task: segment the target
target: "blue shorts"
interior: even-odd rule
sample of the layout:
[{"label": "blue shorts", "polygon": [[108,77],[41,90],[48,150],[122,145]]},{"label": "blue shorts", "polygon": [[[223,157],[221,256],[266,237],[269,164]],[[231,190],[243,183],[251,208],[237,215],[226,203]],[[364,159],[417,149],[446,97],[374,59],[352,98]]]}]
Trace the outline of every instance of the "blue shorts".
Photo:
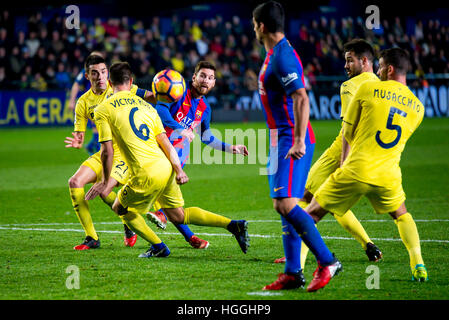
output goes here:
[{"label": "blue shorts", "polygon": [[284,159],[289,150],[293,145],[294,137],[294,128],[283,128],[281,129],[270,129],[270,154],[267,166],[270,191],[271,198],[302,198],[309,170],[311,166],[315,144],[311,142],[308,131],[305,140],[306,144],[306,153],[300,160],[293,160],[292,158]]},{"label": "blue shorts", "polygon": [[89,119],[87,123],[87,128],[92,129],[94,126],[95,128],[95,125],[91,119]]}]

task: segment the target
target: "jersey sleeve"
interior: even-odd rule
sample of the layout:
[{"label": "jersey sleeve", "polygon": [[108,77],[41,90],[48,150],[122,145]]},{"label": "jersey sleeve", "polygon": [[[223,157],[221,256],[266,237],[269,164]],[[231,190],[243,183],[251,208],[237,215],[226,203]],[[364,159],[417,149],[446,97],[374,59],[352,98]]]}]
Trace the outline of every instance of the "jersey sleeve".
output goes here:
[{"label": "jersey sleeve", "polygon": [[156,105],[156,109],[159,116],[162,121],[163,125],[172,129],[175,130],[179,129],[182,130],[185,128],[175,120],[173,118],[169,110],[170,105],[162,103],[159,100]]},{"label": "jersey sleeve", "polygon": [[230,145],[217,139],[212,133],[210,129],[211,111],[210,106],[206,109],[208,113],[204,115],[204,119],[201,124],[201,132],[200,134],[202,143],[203,143],[214,149],[225,151],[230,149]]},{"label": "jersey sleeve", "polygon": [[351,85],[348,82],[344,82],[341,86],[340,88],[340,92],[341,106],[340,118],[343,119],[349,104],[353,96],[353,93],[351,89]]},{"label": "jersey sleeve", "polygon": [[154,134],[154,136],[156,136],[162,133],[166,133],[165,132],[164,126],[160,117],[158,114],[158,112],[152,108],[151,110],[153,122],[152,120],[152,130]]},{"label": "jersey sleeve", "polygon": [[145,99],[145,95],[147,91],[147,90],[139,88],[137,85],[132,85],[131,89],[130,90],[131,93],[138,96],[143,99]]},{"label": "jersey sleeve", "polygon": [[280,54],[276,56],[273,62],[273,70],[276,76],[285,90],[287,95],[291,95],[295,91],[298,89],[304,88],[303,77],[303,70],[300,63],[295,56],[293,51],[289,52],[280,52],[286,54]]},{"label": "jersey sleeve", "polygon": [[94,111],[95,115],[94,117],[99,136],[98,140],[100,143],[103,142],[112,140],[112,133],[107,114],[107,110],[105,106],[101,103]]},{"label": "jersey sleeve", "polygon": [[362,104],[365,98],[365,91],[366,93],[365,85],[361,85],[354,95],[349,104],[343,118],[343,124],[344,136],[350,145],[353,140],[356,128],[360,119]]},{"label": "jersey sleeve", "polygon": [[88,119],[86,112],[86,104],[82,97],[77,101],[75,108],[74,130],[75,131],[81,132],[85,132],[86,130]]}]

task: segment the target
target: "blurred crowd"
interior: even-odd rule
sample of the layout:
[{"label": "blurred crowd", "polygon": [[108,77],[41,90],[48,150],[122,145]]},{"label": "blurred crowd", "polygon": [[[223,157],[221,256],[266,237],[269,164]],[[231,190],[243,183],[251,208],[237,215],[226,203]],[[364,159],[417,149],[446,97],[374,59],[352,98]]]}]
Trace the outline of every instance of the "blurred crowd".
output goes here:
[{"label": "blurred crowd", "polygon": [[[128,61],[135,73],[137,85],[150,89],[152,78],[157,71],[170,67],[182,73],[186,79],[190,79],[195,65],[200,60],[210,60],[217,65],[217,84],[213,94],[219,97],[225,108],[248,108],[248,103],[236,100],[242,96],[252,96],[257,89],[257,75],[265,55],[264,50],[255,39],[253,29],[249,19],[235,16],[228,20],[223,19],[220,15],[202,20],[179,19],[177,15],[170,17],[170,23],[162,25],[159,17],[153,17],[146,20],[138,20],[125,17],[98,17],[89,22],[80,22],[80,29],[66,29],[64,17],[57,15],[43,22],[42,14],[38,12],[28,18],[26,30],[15,32],[15,19],[5,10],[0,13],[0,89],[24,89],[49,90],[70,89],[74,79],[83,68],[83,63],[88,54],[95,50],[104,53],[109,63],[118,60]],[[412,64],[410,72],[421,78],[426,74],[449,73],[449,27],[440,25],[439,20],[417,21],[411,31],[404,20],[398,17],[392,20],[383,20],[379,29],[367,30],[362,18],[322,19],[302,24],[296,33],[288,36],[301,57],[308,86],[318,85],[318,80],[324,76],[344,76],[344,63],[342,50],[344,43],[353,38],[365,38],[372,44],[377,52],[385,48],[396,46],[404,48],[410,53]]]}]

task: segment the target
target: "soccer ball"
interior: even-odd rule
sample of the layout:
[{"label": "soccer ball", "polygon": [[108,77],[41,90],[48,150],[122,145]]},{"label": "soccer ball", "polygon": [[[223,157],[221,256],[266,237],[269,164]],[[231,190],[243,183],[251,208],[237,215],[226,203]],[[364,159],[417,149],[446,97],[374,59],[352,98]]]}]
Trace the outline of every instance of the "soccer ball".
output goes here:
[{"label": "soccer ball", "polygon": [[178,72],[174,70],[168,69],[164,69],[156,74],[153,79],[152,86],[152,91],[156,99],[161,102],[170,103],[178,101],[184,94],[186,89],[186,84],[184,79],[182,75]]}]

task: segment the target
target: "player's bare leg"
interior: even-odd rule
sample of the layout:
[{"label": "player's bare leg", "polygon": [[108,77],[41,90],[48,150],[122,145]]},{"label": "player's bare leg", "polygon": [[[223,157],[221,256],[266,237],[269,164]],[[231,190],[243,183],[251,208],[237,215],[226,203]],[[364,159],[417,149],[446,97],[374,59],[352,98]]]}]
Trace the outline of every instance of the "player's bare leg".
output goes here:
[{"label": "player's bare leg", "polygon": [[427,272],[421,253],[421,249],[420,245],[419,234],[415,223],[413,218],[410,213],[408,213],[405,203],[402,203],[400,207],[395,211],[390,213],[396,224],[401,238],[409,254],[410,260],[410,264],[412,275],[412,281],[424,282],[428,280]]}]

